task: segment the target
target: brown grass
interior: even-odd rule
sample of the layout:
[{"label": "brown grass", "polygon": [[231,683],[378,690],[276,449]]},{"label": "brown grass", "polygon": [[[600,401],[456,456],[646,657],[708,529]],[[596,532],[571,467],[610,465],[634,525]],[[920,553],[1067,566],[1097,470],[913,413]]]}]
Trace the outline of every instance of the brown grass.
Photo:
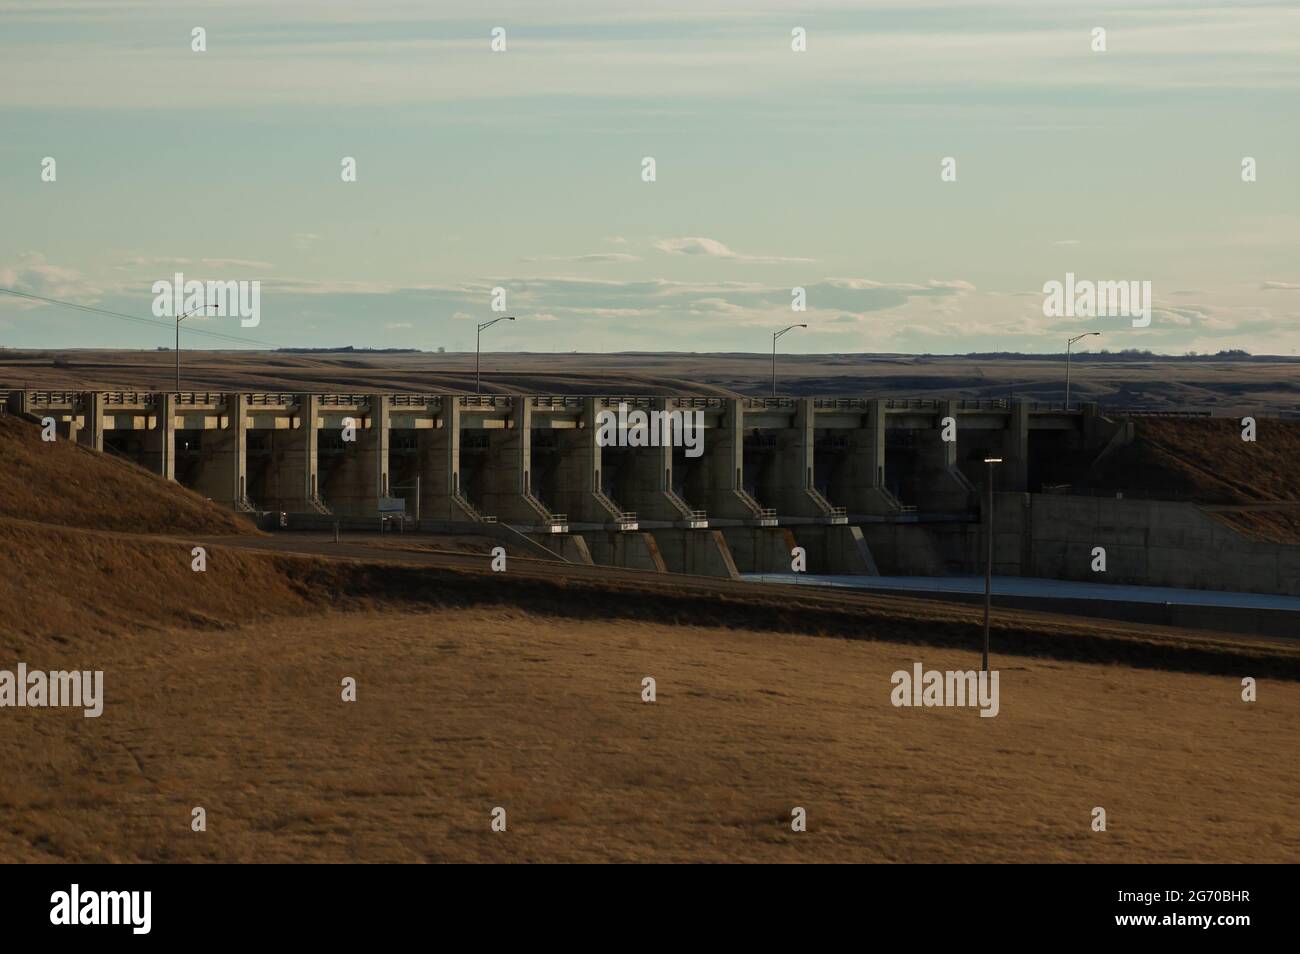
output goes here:
[{"label": "brown grass", "polygon": [[[554,618],[502,608],[469,608],[414,614],[362,614],[269,622],[216,634],[183,630],[147,632],[64,658],[106,669],[107,711],[96,721],[66,710],[8,710],[0,747],[0,861],[855,861],[1286,862],[1300,849],[1294,727],[1300,719],[1300,686],[1263,681],[1258,703],[1240,702],[1238,679],[1011,658],[999,654],[1002,712],[990,720],[969,709],[895,709],[889,704],[890,673],[917,660],[932,668],[968,668],[973,654],[888,643],[782,636],[750,630]],[[345,674],[358,679],[358,702],[342,703],[338,687]],[[658,682],[658,702],[641,703],[639,685],[646,674]],[[489,832],[490,810],[507,807],[509,832]],[[793,806],[807,808],[809,831],[789,831]],[[207,809],[208,832],[190,832],[190,809]],[[1108,832],[1089,830],[1093,806],[1108,810]]]},{"label": "brown grass", "polygon": [[1255,442],[1243,441],[1239,421],[1221,418],[1137,419],[1135,440],[1100,465],[1093,481],[1099,488],[1156,496],[1167,495],[1170,499],[1191,498],[1205,504],[1237,504],[1300,499],[1300,485],[1295,468],[1300,465],[1300,421],[1260,420]]},{"label": "brown grass", "polygon": [[[1222,418],[1180,419],[1137,419],[1136,440],[1104,461],[1088,479],[1088,485],[1096,489],[1158,499],[1183,499],[1202,504],[1247,506],[1279,501],[1300,502],[1300,420],[1259,419],[1256,442],[1242,441],[1240,421]],[[1300,543],[1300,507],[1215,513],[1216,517],[1252,537],[1277,543]]]},{"label": "brown grass", "polygon": [[197,494],[127,462],[89,450],[63,438],[49,443],[40,440],[40,428],[17,417],[0,414],[0,472],[5,486],[0,496],[0,516],[91,529],[136,533],[189,532],[215,535],[257,533],[251,523]]}]

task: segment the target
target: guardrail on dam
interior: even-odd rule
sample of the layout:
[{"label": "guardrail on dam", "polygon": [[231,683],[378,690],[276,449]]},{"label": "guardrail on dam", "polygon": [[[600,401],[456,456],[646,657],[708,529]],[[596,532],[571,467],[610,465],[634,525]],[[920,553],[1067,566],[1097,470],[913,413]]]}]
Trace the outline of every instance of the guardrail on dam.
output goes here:
[{"label": "guardrail on dam", "polygon": [[[718,574],[789,566],[794,545],[805,548],[809,572],[875,572],[875,562],[861,530],[883,524],[977,523],[984,457],[999,456],[998,490],[1025,491],[1078,475],[1123,428],[1088,405],[1076,408],[1022,401],[602,396],[468,396],[408,394],[12,391],[6,400],[11,411],[54,420],[61,436],[100,451],[109,450],[230,507],[320,518],[373,518],[396,505],[425,525],[502,523],[574,558]],[[704,425],[702,453],[695,458],[672,446],[601,446],[597,415],[620,407],[701,413]]]}]

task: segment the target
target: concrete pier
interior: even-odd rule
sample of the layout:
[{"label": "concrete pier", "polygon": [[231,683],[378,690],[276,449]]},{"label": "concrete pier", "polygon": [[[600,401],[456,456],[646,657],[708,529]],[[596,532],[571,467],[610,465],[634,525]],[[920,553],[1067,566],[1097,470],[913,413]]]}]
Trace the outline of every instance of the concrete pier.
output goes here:
[{"label": "concrete pier", "polygon": [[722,531],[699,529],[662,529],[654,531],[654,535],[665,565],[670,572],[731,578],[739,578],[739,573]]},{"label": "concrete pier", "polygon": [[234,507],[241,507],[246,498],[247,454],[247,394],[225,394],[224,402],[218,409],[216,429],[204,431],[202,455],[193,475],[193,489],[217,502]]}]

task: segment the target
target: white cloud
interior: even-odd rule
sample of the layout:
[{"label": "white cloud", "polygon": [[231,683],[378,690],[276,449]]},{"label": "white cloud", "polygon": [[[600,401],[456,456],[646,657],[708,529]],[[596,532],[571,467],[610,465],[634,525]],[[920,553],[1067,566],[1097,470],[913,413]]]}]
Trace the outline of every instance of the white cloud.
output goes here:
[{"label": "white cloud", "polygon": [[[86,304],[98,301],[103,289],[90,283],[76,270],[50,264],[41,253],[28,252],[20,254],[15,264],[0,267],[0,285],[22,292],[43,297],[71,300]],[[38,307],[40,303],[5,295],[4,301],[17,307]]]},{"label": "white cloud", "polygon": [[740,254],[724,244],[714,239],[703,237],[683,237],[653,242],[655,248],[667,254],[719,258],[742,263],[754,264],[812,263],[814,259]]},{"label": "white cloud", "polygon": [[522,260],[528,262],[560,262],[583,263],[616,263],[640,261],[640,257],[626,253],[591,253],[574,256],[549,256],[527,257]]},{"label": "white cloud", "polygon": [[194,259],[182,257],[133,257],[122,260],[121,264],[128,267],[151,268],[175,268],[184,267],[225,268],[264,271],[275,267],[270,263],[261,261],[232,258],[204,258]]}]

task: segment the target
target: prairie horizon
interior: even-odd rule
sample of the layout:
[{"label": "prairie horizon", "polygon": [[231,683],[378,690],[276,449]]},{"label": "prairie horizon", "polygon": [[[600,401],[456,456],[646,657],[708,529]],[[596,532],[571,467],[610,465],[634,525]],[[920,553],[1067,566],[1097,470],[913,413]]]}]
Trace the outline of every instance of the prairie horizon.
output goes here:
[{"label": "prairie horizon", "polygon": [[[1300,413],[1300,358],[1258,355],[1170,356],[1086,353],[1072,357],[1072,402],[1096,401],[1106,408],[1205,411],[1224,416],[1248,413],[1286,417]],[[923,355],[843,354],[839,355],[777,355],[777,393],[789,396],[846,395],[899,398],[1002,399],[1060,402],[1064,399],[1064,355]],[[544,353],[484,352],[481,359],[483,391],[506,394],[696,394],[720,396],[763,396],[771,394],[771,355],[736,353]],[[181,349],[182,390],[292,390],[474,393],[475,353],[346,350],[219,351]],[[171,350],[52,349],[43,351],[0,349],[0,389],[34,388],[174,391],[176,354]]]}]

